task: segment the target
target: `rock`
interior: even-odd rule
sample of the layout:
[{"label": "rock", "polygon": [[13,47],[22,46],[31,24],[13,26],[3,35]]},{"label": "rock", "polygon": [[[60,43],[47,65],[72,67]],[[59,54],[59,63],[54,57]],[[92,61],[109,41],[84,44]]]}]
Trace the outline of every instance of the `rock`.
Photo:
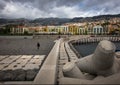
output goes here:
[{"label": "rock", "polygon": [[111,42],[106,40],[104,40],[100,42],[96,48],[96,49],[93,56],[92,55],[92,59],[95,65],[98,70],[105,70],[111,68],[113,65],[114,60],[115,52],[116,47],[115,47],[114,43]]},{"label": "rock", "polygon": [[119,58],[120,58],[120,52],[116,52],[116,57]]},{"label": "rock", "polygon": [[72,85],[76,84],[80,85],[78,84],[120,84],[120,80],[119,82],[120,76],[120,61],[118,57],[116,59],[115,55],[115,51],[116,47],[115,46],[112,42],[105,40],[102,41],[101,40],[97,47],[94,53],[90,55],[83,58],[78,59],[78,61],[74,63],[76,64],[76,65],[82,72],[86,78],[84,79],[77,79],[76,76],[77,76],[79,75],[75,75],[75,77],[74,76],[73,78],[74,74],[78,74],[80,72],[75,71],[75,66],[72,64],[64,65],[63,68],[63,73],[67,74],[67,77],[66,75],[63,77],[59,79],[59,84],[74,84]]},{"label": "rock", "polygon": [[63,67],[63,73],[65,77],[76,78],[80,78],[84,79],[85,77],[79,69],[75,64],[76,63],[70,62],[66,63]]},{"label": "rock", "polygon": [[97,76],[97,77],[93,79],[95,80],[101,80],[105,78],[104,76]]},{"label": "rock", "polygon": [[79,59],[76,63],[76,64],[81,71],[83,72],[92,74],[97,75],[105,76],[109,76],[118,72],[118,71],[115,70],[118,68],[117,64],[115,64],[116,61],[114,55],[115,57],[115,51],[116,47],[115,46],[112,42],[105,40],[102,41],[100,41],[100,42],[96,48],[95,52],[93,54],[83,58]]},{"label": "rock", "polygon": [[11,73],[6,73],[3,77],[3,81],[10,81],[14,80],[14,75]]},{"label": "rock", "polygon": [[21,69],[16,69],[18,70],[14,70],[14,73],[17,75],[24,73],[25,73],[25,71]]},{"label": "rock", "polygon": [[26,77],[25,73],[23,73],[19,74],[16,78],[15,81],[25,81],[25,75]]},{"label": "rock", "polygon": [[17,81],[25,81],[26,73],[25,71],[21,69],[18,69],[13,72],[18,76],[14,79]]},{"label": "rock", "polygon": [[96,75],[92,75],[88,73],[84,73],[85,77],[85,79],[89,80],[93,80],[95,77],[96,79]]},{"label": "rock", "polygon": [[4,71],[0,71],[0,81],[4,80],[3,79],[4,74],[5,76],[5,72]]},{"label": "rock", "polygon": [[26,80],[29,81],[34,80],[35,76],[36,76],[37,72],[33,70],[28,70],[26,73]]}]

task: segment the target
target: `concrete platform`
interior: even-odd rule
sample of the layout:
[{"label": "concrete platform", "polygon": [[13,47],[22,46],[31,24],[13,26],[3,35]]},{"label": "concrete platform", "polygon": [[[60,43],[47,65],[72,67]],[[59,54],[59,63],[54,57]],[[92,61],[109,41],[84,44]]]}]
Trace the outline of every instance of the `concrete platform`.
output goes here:
[{"label": "concrete platform", "polygon": [[32,69],[39,69],[42,63],[45,58],[45,55],[6,55],[2,56],[1,54],[0,59],[1,59],[0,62],[0,68],[1,72],[3,70],[12,70],[21,69],[25,70]]},{"label": "concrete platform", "polygon": [[35,69],[39,69],[39,64],[26,64],[25,67],[22,68],[25,70],[29,70],[32,69],[30,70]]},{"label": "concrete platform", "polygon": [[[56,44],[55,45],[47,57],[41,68],[38,73],[35,79],[33,80],[35,81],[26,81],[21,82],[15,81],[1,82],[1,84],[28,84],[32,85],[37,84],[59,84],[57,85],[64,84],[120,84],[119,79],[120,74],[119,76],[119,74],[113,75],[115,76],[110,76],[110,78],[104,79],[103,77],[99,77],[95,78],[92,82],[92,80],[88,80],[78,79],[68,78],[64,77],[62,72],[62,68],[64,64],[65,63],[69,61],[73,61],[74,62],[78,59],[77,57],[70,47],[68,43],[65,44],[65,43],[60,40],[56,40]],[[21,55],[22,56],[18,58],[11,63],[10,64],[6,63],[0,63],[0,68],[12,68],[14,69],[18,67],[19,69],[22,65],[22,69],[26,70],[31,69],[38,69],[38,68],[45,58],[47,56],[43,55]],[[6,65],[2,67],[2,64]],[[8,65],[8,67],[4,67],[7,65]],[[3,60],[1,59],[2,62],[4,59],[3,57]],[[76,39],[77,40],[79,37],[76,38]],[[6,56],[5,60],[7,58]],[[72,39],[74,39],[73,37]],[[28,58],[26,57],[28,56]],[[60,44],[61,43],[63,44]],[[31,56],[33,57],[30,57]],[[43,57],[40,57],[41,56]]]}]

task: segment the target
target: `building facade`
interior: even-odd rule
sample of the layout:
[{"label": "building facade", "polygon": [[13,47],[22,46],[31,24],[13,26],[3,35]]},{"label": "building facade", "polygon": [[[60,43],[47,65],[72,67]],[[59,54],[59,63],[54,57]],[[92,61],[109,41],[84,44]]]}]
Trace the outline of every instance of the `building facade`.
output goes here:
[{"label": "building facade", "polygon": [[18,27],[14,27],[10,28],[10,33],[13,34],[23,34],[27,31],[29,30],[25,27],[23,26],[16,26]]},{"label": "building facade", "polygon": [[95,26],[93,28],[93,34],[98,35],[99,34],[103,34],[104,32],[103,27],[99,25]]}]

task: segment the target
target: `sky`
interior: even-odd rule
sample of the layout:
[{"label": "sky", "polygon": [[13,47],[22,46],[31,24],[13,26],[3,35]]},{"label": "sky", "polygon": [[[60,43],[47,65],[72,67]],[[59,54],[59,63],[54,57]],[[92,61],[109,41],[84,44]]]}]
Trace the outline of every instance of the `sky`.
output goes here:
[{"label": "sky", "polygon": [[113,14],[119,14],[120,12],[120,0],[0,0],[0,18],[11,18],[9,19],[20,18],[32,19],[39,18],[46,18],[53,17],[62,18],[66,18],[83,17],[88,17],[100,15]]}]

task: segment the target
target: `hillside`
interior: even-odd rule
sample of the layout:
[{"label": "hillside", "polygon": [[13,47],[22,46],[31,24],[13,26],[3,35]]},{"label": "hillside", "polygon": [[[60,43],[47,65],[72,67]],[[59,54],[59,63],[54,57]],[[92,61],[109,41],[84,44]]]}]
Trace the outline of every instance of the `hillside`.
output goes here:
[{"label": "hillside", "polygon": [[0,21],[0,25],[5,24],[19,24],[23,23],[29,25],[61,25],[65,23],[74,22],[88,22],[95,21],[104,20],[108,20],[112,18],[120,18],[120,14],[116,14],[118,15],[104,15],[89,17],[84,17],[86,18],[80,17],[76,17],[71,19],[67,18],[39,18],[32,20],[22,18],[18,19],[5,19],[1,18]]}]

